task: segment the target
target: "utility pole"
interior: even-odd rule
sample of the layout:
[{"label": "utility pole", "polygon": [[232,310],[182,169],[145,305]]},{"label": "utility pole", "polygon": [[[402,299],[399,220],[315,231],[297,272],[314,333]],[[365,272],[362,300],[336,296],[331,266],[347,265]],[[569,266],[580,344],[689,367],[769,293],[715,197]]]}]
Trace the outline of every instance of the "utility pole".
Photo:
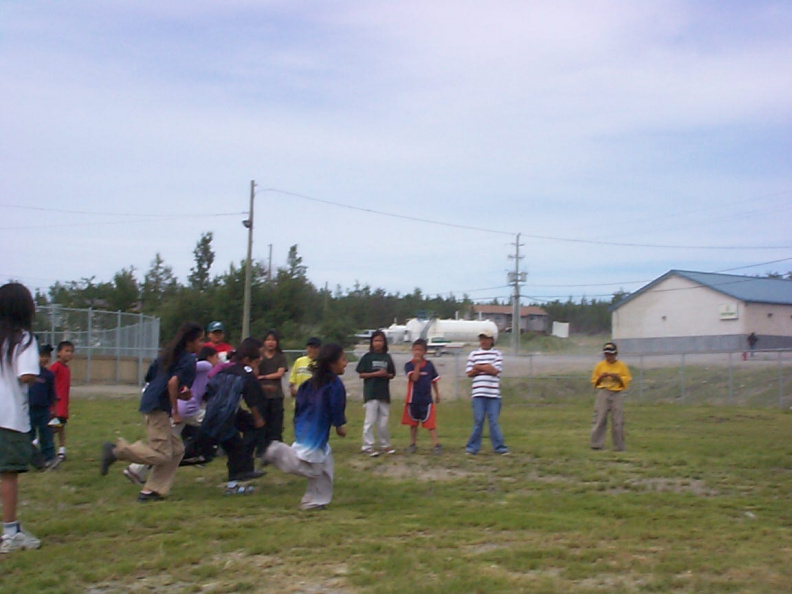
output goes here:
[{"label": "utility pole", "polygon": [[271,284],[272,278],[272,249],[273,245],[269,243],[269,256],[267,270],[267,279]]},{"label": "utility pole", "polygon": [[514,271],[508,274],[508,282],[513,285],[512,310],[512,350],[515,355],[519,354],[520,344],[520,325],[521,320],[520,311],[520,283],[526,281],[526,272],[520,272],[520,260],[525,256],[520,256],[520,247],[524,244],[520,244],[520,233],[518,233],[514,244],[515,248],[515,254],[509,257],[514,260]]},{"label": "utility pole", "polygon": [[251,293],[252,273],[252,248],[253,242],[255,181],[251,179],[250,192],[249,218],[243,221],[243,225],[248,229],[248,236],[247,255],[245,271],[245,278],[243,308],[242,335],[241,339],[247,338],[250,334]]}]

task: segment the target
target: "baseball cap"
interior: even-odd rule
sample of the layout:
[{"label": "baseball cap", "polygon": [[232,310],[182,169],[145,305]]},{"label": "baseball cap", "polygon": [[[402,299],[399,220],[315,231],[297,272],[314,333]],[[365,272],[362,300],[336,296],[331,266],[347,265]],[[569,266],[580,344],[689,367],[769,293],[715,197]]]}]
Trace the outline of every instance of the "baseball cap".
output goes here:
[{"label": "baseball cap", "polygon": [[603,353],[608,354],[617,354],[618,350],[614,342],[607,342],[603,347]]},{"label": "baseball cap", "polygon": [[307,340],[306,345],[306,346],[310,346],[317,347],[321,346],[322,342],[318,337],[312,337]]},{"label": "baseball cap", "polygon": [[478,336],[480,337],[484,337],[492,339],[494,339],[494,333],[489,329],[485,329],[480,332]]},{"label": "baseball cap", "polygon": [[225,331],[223,323],[219,321],[212,321],[208,326],[207,330],[209,333],[217,331]]}]

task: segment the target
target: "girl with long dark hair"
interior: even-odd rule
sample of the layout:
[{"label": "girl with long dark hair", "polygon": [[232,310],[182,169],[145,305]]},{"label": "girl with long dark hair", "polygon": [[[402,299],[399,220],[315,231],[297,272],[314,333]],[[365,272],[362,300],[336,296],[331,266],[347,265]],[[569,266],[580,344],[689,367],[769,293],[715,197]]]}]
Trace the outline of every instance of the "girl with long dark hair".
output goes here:
[{"label": "girl with long dark hair", "polygon": [[181,422],[177,406],[177,399],[189,400],[191,396],[190,388],[196,376],[196,362],[194,354],[201,349],[203,337],[203,327],[195,322],[184,322],[173,339],[160,353],[159,357],[151,365],[145,378],[148,383],[142,394],[139,411],[145,416],[147,438],[146,442],[139,441],[130,444],[120,437],[115,445],[109,442],[104,443],[101,464],[101,474],[106,475],[110,465],[118,459],[140,464],[152,465],[152,469],[138,497],[141,502],[161,500],[169,493],[180,461],[185,451],[181,437],[172,431],[172,426]]},{"label": "girl with long dark hair", "polygon": [[8,553],[18,550],[39,548],[40,540],[24,531],[17,520],[18,474],[27,471],[32,454],[28,394],[28,385],[34,383],[40,372],[39,351],[32,329],[35,312],[35,305],[29,290],[19,283],[9,283],[0,287],[0,498],[2,502],[3,528],[0,543],[0,553]]},{"label": "girl with long dark hair", "polygon": [[273,441],[265,452],[264,458],[284,472],[306,477],[308,481],[307,489],[300,506],[304,510],[322,508],[331,502],[333,491],[333,462],[332,451],[328,443],[331,427],[335,426],[337,435],[346,437],[345,416],[346,390],[339,376],[343,374],[348,361],[340,344],[330,343],[322,346],[313,365],[312,378],[301,385],[297,393],[294,419],[295,441],[291,447],[279,441]]}]

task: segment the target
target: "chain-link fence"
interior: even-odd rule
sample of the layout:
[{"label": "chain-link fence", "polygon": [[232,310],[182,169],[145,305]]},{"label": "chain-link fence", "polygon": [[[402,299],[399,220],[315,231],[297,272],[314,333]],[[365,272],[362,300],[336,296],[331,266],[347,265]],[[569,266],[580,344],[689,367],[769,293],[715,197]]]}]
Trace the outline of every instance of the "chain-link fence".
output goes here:
[{"label": "chain-link fence", "polygon": [[[788,349],[755,350],[753,355],[741,352],[683,353],[656,355],[625,355],[619,357],[629,366],[633,379],[627,394],[630,401],[657,404],[668,404],[789,408],[792,404],[792,350]],[[590,381],[592,371],[602,354],[580,355],[539,353],[516,356],[505,354],[502,384],[504,395],[530,403],[570,402],[593,397],[595,393]],[[430,357],[441,377],[441,394],[448,399],[470,398],[470,380],[465,373],[468,350]],[[405,393],[404,365],[410,357],[409,353],[391,349],[398,374],[391,385],[391,395],[401,399]],[[360,383],[350,364],[344,379],[352,398],[358,397]],[[356,349],[355,356],[362,356],[365,349]]]},{"label": "chain-link fence", "polygon": [[54,305],[38,306],[34,330],[40,344],[50,343],[54,346],[65,339],[75,344],[75,359],[72,365],[72,379],[77,383],[97,381],[140,384],[150,361],[157,356],[160,337],[160,318],[139,314],[105,311],[93,309],[72,309]]}]

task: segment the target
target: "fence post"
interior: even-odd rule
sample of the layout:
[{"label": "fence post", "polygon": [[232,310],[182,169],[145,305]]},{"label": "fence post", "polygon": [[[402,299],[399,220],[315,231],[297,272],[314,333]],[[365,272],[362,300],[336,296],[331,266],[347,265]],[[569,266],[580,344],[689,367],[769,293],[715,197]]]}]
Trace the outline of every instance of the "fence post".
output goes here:
[{"label": "fence post", "polygon": [[117,323],[115,340],[116,358],[115,380],[118,384],[120,381],[121,352],[121,338],[122,316],[120,309],[117,313]]},{"label": "fence post", "polygon": [[734,405],[734,400],[733,377],[733,354],[731,351],[728,353],[728,357],[729,365],[728,363],[729,372],[728,376],[729,380],[729,405],[732,406]]},{"label": "fence post", "polygon": [[142,311],[139,315],[139,320],[137,325],[136,338],[136,350],[138,354],[138,363],[137,368],[138,374],[138,384],[139,386],[143,384],[143,364],[142,341],[142,332],[143,314]]},{"label": "fence post", "polygon": [[453,353],[454,359],[454,371],[453,394],[453,399],[456,401],[458,398],[458,380],[459,382],[458,373],[458,359],[460,354],[457,350]]},{"label": "fence post", "polygon": [[534,354],[530,352],[529,357],[529,380],[528,384],[529,388],[528,396],[530,401],[532,399],[533,385],[533,366]]},{"label": "fence post", "polygon": [[91,343],[92,337],[92,307],[88,307],[87,334],[87,351],[86,374],[86,383],[91,383],[92,359],[92,347]]},{"label": "fence post", "polygon": [[639,358],[639,401],[643,404],[644,396],[644,373],[643,375],[644,369],[644,356],[642,353]]},{"label": "fence post", "polygon": [[778,388],[779,408],[783,408],[783,385],[782,362],[782,351],[778,349],[778,361],[777,365],[778,373]]},{"label": "fence post", "polygon": [[685,353],[682,353],[681,356],[680,381],[681,379],[681,400],[684,405],[685,403]]}]

